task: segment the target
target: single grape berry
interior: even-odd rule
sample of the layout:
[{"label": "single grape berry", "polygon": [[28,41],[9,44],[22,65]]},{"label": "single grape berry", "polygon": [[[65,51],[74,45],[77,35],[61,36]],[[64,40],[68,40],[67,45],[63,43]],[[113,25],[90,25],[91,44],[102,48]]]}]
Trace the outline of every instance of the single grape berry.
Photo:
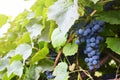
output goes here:
[{"label": "single grape berry", "polygon": [[80,44],[80,41],[78,39],[74,42],[77,44]]}]

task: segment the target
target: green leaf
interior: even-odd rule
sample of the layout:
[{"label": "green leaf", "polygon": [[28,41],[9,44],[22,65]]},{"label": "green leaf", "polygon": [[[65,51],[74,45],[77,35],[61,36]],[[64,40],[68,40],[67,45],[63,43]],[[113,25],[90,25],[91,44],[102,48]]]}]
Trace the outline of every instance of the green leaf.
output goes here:
[{"label": "green leaf", "polygon": [[17,74],[20,78],[22,76],[23,70],[23,64],[19,61],[16,61],[12,62],[12,64],[9,64],[11,65],[7,67],[7,70],[8,78],[13,72],[16,76]]},{"label": "green leaf", "polygon": [[18,40],[18,45],[23,43],[27,43],[31,41],[30,36],[28,32],[25,32],[22,37]]},{"label": "green leaf", "polygon": [[5,73],[2,78],[2,80],[9,80],[8,75],[7,77],[7,73]]},{"label": "green leaf", "polygon": [[101,12],[95,16],[98,16],[96,18],[100,20],[102,20],[111,24],[120,24],[120,13],[119,15],[120,11],[109,11],[105,12]]},{"label": "green leaf", "polygon": [[[43,59],[39,61],[38,66],[30,66],[29,69],[28,67],[26,72],[25,75],[25,79],[23,80],[38,80],[39,76],[40,78],[40,73],[43,73],[47,70],[52,71],[54,69],[53,66],[54,62],[51,60],[47,59]],[[31,77],[31,75],[32,75],[32,76]]]},{"label": "green leaf", "polygon": [[10,59],[10,65],[13,61],[17,61],[18,59],[18,61],[22,60],[22,56],[19,54],[18,54],[14,56]]},{"label": "green leaf", "polygon": [[32,47],[30,45],[26,44],[22,44],[18,46],[15,51],[15,54],[19,54],[22,55],[24,61],[31,55],[32,51]]},{"label": "green leaf", "polygon": [[42,69],[42,73],[46,71],[47,70],[51,71],[55,68],[53,68],[54,62],[52,60],[48,59],[41,59],[43,60],[39,61],[39,67],[43,68]]},{"label": "green leaf", "polygon": [[90,0],[94,2],[95,5],[98,1],[101,1],[99,0]]},{"label": "green leaf", "polygon": [[45,2],[45,6],[48,7],[53,4],[56,0],[46,0]]},{"label": "green leaf", "polygon": [[69,73],[67,71],[68,65],[64,62],[62,62],[58,64],[55,69],[53,73],[54,76],[56,76],[54,80],[68,80],[69,76]]},{"label": "green leaf", "polygon": [[120,55],[120,38],[112,38],[108,37],[106,41],[107,45],[107,47],[111,49],[113,51]]},{"label": "green leaf", "polygon": [[0,14],[0,27],[2,27],[7,21],[8,17],[2,14]]},{"label": "green leaf", "polygon": [[27,29],[30,34],[30,36],[33,40],[34,39],[39,35],[41,35],[42,27],[42,25],[40,24],[34,24],[34,26],[33,24],[31,28],[31,26],[27,26]]},{"label": "green leaf", "polygon": [[68,65],[64,62],[62,62],[58,64],[55,69],[53,73],[54,77],[55,76],[66,73],[67,71]]},{"label": "green leaf", "polygon": [[54,30],[51,37],[52,43],[52,44],[54,48],[63,46],[65,44],[66,40],[67,40],[65,35],[61,32],[59,28],[58,28],[54,29]]},{"label": "green leaf", "polygon": [[65,45],[63,49],[63,54],[64,52],[65,56],[70,56],[74,55],[77,51],[78,49],[78,45],[74,43],[69,43]]},{"label": "green leaf", "polygon": [[45,27],[44,31],[43,29],[40,36],[39,37],[38,42],[42,41],[49,42],[50,42],[49,37],[49,28],[51,27],[48,26],[46,27]]},{"label": "green leaf", "polygon": [[9,64],[9,59],[5,58],[1,58],[0,61],[0,71],[4,70]]},{"label": "green leaf", "polygon": [[69,75],[68,71],[67,73],[61,74],[58,75],[60,76],[56,76],[54,80],[68,80],[69,76],[67,75]]},{"label": "green leaf", "polygon": [[3,74],[2,80],[11,80],[14,76],[15,78],[15,74],[11,74],[9,78],[6,72],[5,74],[4,72],[4,76]]},{"label": "green leaf", "polygon": [[49,37],[50,41],[51,39],[52,32],[53,32],[57,25],[56,26],[55,21],[50,21],[50,26],[49,33]]},{"label": "green leaf", "polygon": [[33,6],[31,8],[32,11],[36,13],[36,16],[42,16],[43,9],[45,5],[46,4],[44,4],[46,0],[37,0]]},{"label": "green leaf", "polygon": [[11,50],[3,57],[6,58],[13,57],[15,54],[15,50]]},{"label": "green leaf", "polygon": [[29,20],[35,17],[35,13],[33,12],[29,12],[27,16],[28,21]]},{"label": "green leaf", "polygon": [[53,5],[49,7],[48,12],[48,20],[55,20],[58,25],[58,26],[64,35],[65,34],[66,34],[74,23],[76,19],[77,20],[79,18],[78,7],[77,0],[74,0],[74,2],[71,0],[58,0],[58,1],[53,4]]},{"label": "green leaf", "polygon": [[[25,75],[24,80],[38,80],[40,76],[40,74],[38,73],[40,73],[42,69],[37,67],[38,66],[31,66],[28,68],[26,68],[26,72]],[[31,77],[31,75],[32,75],[32,76]]]},{"label": "green leaf", "polygon": [[42,59],[46,58],[47,54],[49,53],[49,49],[46,47],[45,47],[40,50],[32,57],[31,62],[33,64],[38,61]]}]

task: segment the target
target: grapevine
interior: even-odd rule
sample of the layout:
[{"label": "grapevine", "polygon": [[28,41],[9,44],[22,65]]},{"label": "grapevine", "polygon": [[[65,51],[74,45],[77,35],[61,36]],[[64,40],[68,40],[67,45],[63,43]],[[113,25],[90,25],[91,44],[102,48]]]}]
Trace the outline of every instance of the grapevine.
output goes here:
[{"label": "grapevine", "polygon": [[[21,13],[13,20],[11,20],[9,15],[0,14],[0,80],[106,80],[110,79],[119,80],[120,78],[120,1],[118,0],[61,0],[36,0],[36,2],[31,6],[30,10],[25,10]],[[11,25],[10,26],[7,31],[3,33],[2,31],[7,24]]]}]

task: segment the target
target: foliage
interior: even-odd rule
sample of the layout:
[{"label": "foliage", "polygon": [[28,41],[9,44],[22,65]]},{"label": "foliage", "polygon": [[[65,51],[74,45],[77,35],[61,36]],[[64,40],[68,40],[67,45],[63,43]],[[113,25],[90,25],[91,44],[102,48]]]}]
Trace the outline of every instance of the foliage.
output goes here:
[{"label": "foliage", "polygon": [[[89,79],[93,80],[93,79],[97,80],[100,79],[98,78],[103,79],[104,74],[114,73],[116,76],[120,74],[119,66],[120,62],[120,44],[120,9],[120,4],[119,0],[112,0],[114,1],[106,0],[38,0],[30,7],[31,11],[26,10],[18,15],[13,21],[9,20],[10,27],[6,33],[5,32],[1,38],[0,36],[0,80],[46,80],[47,76],[45,74],[46,71],[51,71],[53,76],[53,80],[75,80],[73,79],[80,80],[85,80]],[[92,19],[102,20],[105,22],[103,31],[97,35],[104,37],[104,40],[99,44],[100,46],[100,60],[99,64],[101,65],[99,69],[96,69],[91,71],[87,66],[87,65],[84,60],[85,56],[83,50],[85,47],[85,43],[80,44],[82,45],[77,45],[75,42],[77,39],[76,31],[81,28],[84,30],[88,24],[94,20]],[[8,16],[1,14],[0,15],[0,27],[1,27],[6,23],[8,23]],[[101,72],[102,76],[98,76]],[[111,78],[105,78],[107,79],[105,80],[109,79]],[[115,78],[117,79],[119,76]],[[96,74],[97,71],[97,76]]]}]

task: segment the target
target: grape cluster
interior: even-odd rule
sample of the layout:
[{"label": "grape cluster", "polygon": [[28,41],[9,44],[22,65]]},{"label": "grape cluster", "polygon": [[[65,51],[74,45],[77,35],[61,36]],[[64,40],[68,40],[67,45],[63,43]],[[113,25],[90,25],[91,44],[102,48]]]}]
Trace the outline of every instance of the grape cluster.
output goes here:
[{"label": "grape cluster", "polygon": [[55,78],[55,76],[53,76],[51,71],[46,71],[47,80]]},{"label": "grape cluster", "polygon": [[78,38],[76,41],[76,44],[85,43],[86,45],[84,52],[85,55],[86,53],[87,57],[86,59],[85,57],[85,62],[87,62],[87,66],[88,65],[90,70],[93,70],[95,68],[99,68],[100,64],[99,66],[99,54],[100,42],[104,39],[102,37],[98,35],[102,30],[103,32],[103,28],[104,22],[103,21],[93,20],[93,21],[89,23],[91,24],[89,24],[85,27],[82,28],[82,27],[78,30],[76,34],[77,34]]}]

